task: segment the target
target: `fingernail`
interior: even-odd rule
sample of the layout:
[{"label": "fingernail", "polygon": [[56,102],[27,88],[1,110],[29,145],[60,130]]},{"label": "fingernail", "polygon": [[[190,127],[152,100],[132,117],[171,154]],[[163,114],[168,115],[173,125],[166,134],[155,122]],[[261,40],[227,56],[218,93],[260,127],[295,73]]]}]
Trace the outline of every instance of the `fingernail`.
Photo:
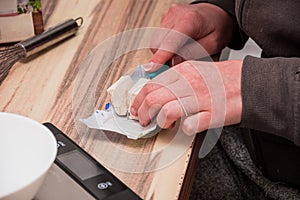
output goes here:
[{"label": "fingernail", "polygon": [[134,107],[132,107],[130,108],[130,112],[133,116],[137,116],[137,113]]},{"label": "fingernail", "polygon": [[144,66],[143,67],[145,71],[150,71],[153,67],[155,65],[154,62],[151,62],[146,65]]}]

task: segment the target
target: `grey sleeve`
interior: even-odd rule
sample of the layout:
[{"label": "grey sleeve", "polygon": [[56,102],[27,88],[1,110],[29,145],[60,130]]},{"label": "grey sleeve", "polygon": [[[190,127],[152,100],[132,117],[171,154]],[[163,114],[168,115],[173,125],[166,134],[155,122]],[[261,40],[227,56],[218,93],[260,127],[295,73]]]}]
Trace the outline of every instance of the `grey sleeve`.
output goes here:
[{"label": "grey sleeve", "polygon": [[205,3],[210,3],[215,5],[221,8],[231,15],[234,21],[234,31],[233,36],[231,41],[227,46],[232,49],[239,50],[243,48],[249,37],[241,30],[239,26],[236,18],[235,7],[235,0],[226,0],[228,1],[222,0],[196,0],[198,1],[194,1],[190,4]]},{"label": "grey sleeve", "polygon": [[300,58],[285,58],[281,57],[273,58],[256,58],[248,56],[244,59],[242,71],[242,100],[243,106],[241,126],[266,132],[281,136],[292,141],[299,146],[300,144]]}]

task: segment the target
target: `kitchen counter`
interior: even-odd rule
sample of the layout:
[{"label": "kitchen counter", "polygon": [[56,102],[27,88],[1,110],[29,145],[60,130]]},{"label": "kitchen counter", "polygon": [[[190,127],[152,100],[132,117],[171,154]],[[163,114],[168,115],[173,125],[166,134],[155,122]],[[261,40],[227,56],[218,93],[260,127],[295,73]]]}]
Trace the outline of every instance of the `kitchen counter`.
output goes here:
[{"label": "kitchen counter", "polygon": [[[5,80],[0,86],[0,111],[20,114],[41,122],[51,122],[69,136],[140,196],[144,199],[188,199],[199,149],[204,136],[176,138],[176,134],[180,134],[177,126],[173,129],[161,131],[157,136],[145,139],[132,140],[115,133],[90,129],[80,122],[80,119],[89,116],[95,109],[102,109],[109,98],[105,90],[122,75],[133,69],[139,63],[146,63],[152,54],[148,48],[138,48],[125,52],[121,56],[111,58],[113,62],[105,62],[108,56],[117,55],[117,51],[122,51],[124,45],[134,47],[136,40],[125,39],[123,43],[116,43],[116,35],[133,29],[149,27],[158,27],[162,13],[173,3],[180,1],[168,0],[161,1],[145,0],[90,0],[46,1],[42,1],[45,30],[69,18],[83,17],[84,22],[77,35],[46,51],[40,53],[35,57],[28,60],[16,63]],[[98,71],[94,64],[86,64],[92,60],[103,61],[98,63],[102,70]],[[100,50],[106,51],[101,57],[97,57]],[[116,44],[113,47],[106,44]],[[88,66],[93,66],[91,70]]]}]

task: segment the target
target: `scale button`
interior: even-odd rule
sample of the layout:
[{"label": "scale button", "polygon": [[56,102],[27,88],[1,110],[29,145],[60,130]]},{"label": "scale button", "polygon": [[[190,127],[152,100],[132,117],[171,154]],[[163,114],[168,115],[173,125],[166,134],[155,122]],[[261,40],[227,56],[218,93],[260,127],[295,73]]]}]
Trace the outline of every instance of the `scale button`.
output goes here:
[{"label": "scale button", "polygon": [[97,188],[101,190],[105,190],[110,186],[112,186],[112,183],[108,181],[106,182],[102,182],[97,185]]},{"label": "scale button", "polygon": [[95,177],[90,178],[84,181],[84,184],[89,191],[98,199],[105,199],[124,190],[126,190],[126,186],[123,184],[117,179],[107,172],[105,174],[99,175]]},{"label": "scale button", "polygon": [[57,142],[57,148],[61,147],[65,147],[67,145],[65,143],[59,140]]}]

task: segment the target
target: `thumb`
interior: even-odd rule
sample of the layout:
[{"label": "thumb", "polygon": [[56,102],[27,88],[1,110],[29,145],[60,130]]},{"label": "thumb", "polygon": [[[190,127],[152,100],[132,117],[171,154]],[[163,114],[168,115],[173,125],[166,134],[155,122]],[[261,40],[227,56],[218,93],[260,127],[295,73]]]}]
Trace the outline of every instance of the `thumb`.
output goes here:
[{"label": "thumb", "polygon": [[149,64],[148,64],[144,67],[146,72],[154,72],[158,70],[174,56],[174,54],[170,52],[163,50],[157,50],[153,55],[149,61]]}]

